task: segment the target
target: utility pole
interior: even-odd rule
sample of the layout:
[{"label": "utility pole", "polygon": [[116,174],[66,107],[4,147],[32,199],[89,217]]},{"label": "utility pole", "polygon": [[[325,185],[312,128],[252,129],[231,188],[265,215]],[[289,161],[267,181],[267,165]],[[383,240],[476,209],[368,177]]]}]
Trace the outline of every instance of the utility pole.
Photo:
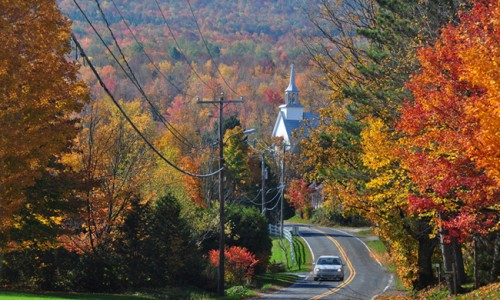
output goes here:
[{"label": "utility pole", "polygon": [[286,143],[283,143],[283,149],[282,168],[282,176],[281,174],[282,182],[281,181],[282,188],[281,205],[281,209],[280,228],[280,237],[283,238],[284,214],[284,205],[285,185],[285,161],[286,147]]},{"label": "utility pole", "polygon": [[218,278],[217,292],[219,296],[224,297],[224,272],[225,274],[224,266],[225,258],[224,254],[225,250],[224,244],[225,234],[224,230],[225,230],[224,193],[224,186],[223,182],[224,178],[224,163],[223,150],[224,146],[223,135],[223,110],[224,104],[233,103],[239,103],[243,102],[243,96],[238,100],[224,100],[224,93],[222,92],[219,100],[207,101],[203,101],[199,98],[197,99],[199,104],[214,104],[218,105],[219,113],[219,171],[219,207],[220,222],[219,235],[219,255]]},{"label": "utility pole", "polygon": [[261,212],[264,216],[266,215],[265,198],[266,198],[265,195],[265,181],[267,176],[265,166],[265,154],[263,151],[262,156],[261,168],[262,174],[262,194],[261,201],[262,199],[261,208]]}]

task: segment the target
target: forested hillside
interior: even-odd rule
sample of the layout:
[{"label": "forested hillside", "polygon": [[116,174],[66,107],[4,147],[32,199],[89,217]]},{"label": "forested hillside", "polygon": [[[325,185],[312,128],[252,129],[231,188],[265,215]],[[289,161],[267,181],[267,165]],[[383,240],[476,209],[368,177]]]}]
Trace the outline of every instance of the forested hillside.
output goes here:
[{"label": "forested hillside", "polygon": [[[245,103],[232,109],[232,113],[241,118],[244,127],[256,127],[261,135],[269,135],[275,121],[278,105],[282,104],[291,64],[295,64],[304,104],[313,110],[322,105],[324,97],[318,93],[311,82],[309,56],[301,41],[304,36],[309,38],[316,33],[304,11],[303,2],[293,0],[257,1],[100,1],[100,9],[94,1],[80,1],[64,0],[60,2],[61,10],[71,18],[76,35],[81,39],[82,44],[116,97],[130,100],[141,96],[137,88],[132,85],[121,68],[109,53],[91,26],[95,27],[105,42],[115,53],[120,62],[125,65],[108,28],[107,23],[131,68],[148,97],[164,112],[177,100],[185,104],[197,97],[211,99],[223,91],[227,98],[245,97]],[[82,71],[84,79],[93,86],[96,81],[85,67]],[[189,109],[202,111],[205,107],[190,106]],[[94,89],[97,95],[101,94],[101,89]]]}]

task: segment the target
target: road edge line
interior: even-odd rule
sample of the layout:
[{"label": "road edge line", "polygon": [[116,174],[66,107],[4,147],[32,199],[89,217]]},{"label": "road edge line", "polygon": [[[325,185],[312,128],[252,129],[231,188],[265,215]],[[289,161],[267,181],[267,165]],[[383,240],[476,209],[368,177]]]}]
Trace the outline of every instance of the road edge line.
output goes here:
[{"label": "road edge line", "polygon": [[353,237],[361,242],[372,255],[371,255],[379,265],[383,268],[384,268],[384,266],[380,261],[375,255],[373,251],[367,246],[367,244],[358,237],[354,235],[339,229],[333,228],[333,229],[343,233],[352,237]]}]

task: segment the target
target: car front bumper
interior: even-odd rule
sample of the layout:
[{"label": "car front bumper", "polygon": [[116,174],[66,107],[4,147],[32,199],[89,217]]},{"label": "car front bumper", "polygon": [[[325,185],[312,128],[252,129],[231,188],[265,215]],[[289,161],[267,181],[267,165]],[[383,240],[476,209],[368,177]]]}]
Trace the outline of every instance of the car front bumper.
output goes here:
[{"label": "car front bumper", "polygon": [[318,272],[315,272],[314,275],[314,279],[317,280],[343,280],[344,276],[343,272],[340,272],[336,270],[322,270]]}]

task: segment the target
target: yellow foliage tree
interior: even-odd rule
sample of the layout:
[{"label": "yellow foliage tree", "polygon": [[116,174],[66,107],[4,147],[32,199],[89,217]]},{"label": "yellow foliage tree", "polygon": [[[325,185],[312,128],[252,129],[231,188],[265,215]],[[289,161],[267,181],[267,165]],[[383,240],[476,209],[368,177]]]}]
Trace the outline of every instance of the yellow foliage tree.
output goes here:
[{"label": "yellow foliage tree", "polygon": [[[156,196],[146,193],[153,177],[152,171],[155,166],[152,152],[132,128],[111,101],[99,100],[89,104],[82,114],[82,129],[76,141],[74,152],[64,157],[64,161],[74,169],[82,172],[86,176],[85,180],[88,186],[81,196],[85,203],[85,208],[76,224],[81,224],[81,234],[65,237],[68,246],[82,252],[99,251],[101,245],[111,241],[113,232],[122,221],[132,201],[141,201],[145,202]],[[126,103],[120,101],[122,106],[134,123],[149,140],[154,140],[156,133],[155,125],[150,112],[144,112],[139,100]]]},{"label": "yellow foliage tree", "polygon": [[[407,198],[409,193],[410,181],[403,167],[397,153],[400,142],[388,133],[387,127],[381,119],[371,118],[366,121],[366,126],[361,133],[363,153],[361,157],[364,165],[374,174],[366,185],[367,191],[363,206],[366,211],[366,217],[374,223],[377,233],[381,239],[390,242],[386,244],[389,248],[392,260],[398,267],[396,271],[407,287],[411,286],[418,276],[418,260],[421,255],[418,251],[416,238],[412,236],[412,224],[417,223],[418,219],[413,219],[407,215]],[[428,271],[432,272],[429,259]],[[425,235],[420,238],[425,241]]]}]

